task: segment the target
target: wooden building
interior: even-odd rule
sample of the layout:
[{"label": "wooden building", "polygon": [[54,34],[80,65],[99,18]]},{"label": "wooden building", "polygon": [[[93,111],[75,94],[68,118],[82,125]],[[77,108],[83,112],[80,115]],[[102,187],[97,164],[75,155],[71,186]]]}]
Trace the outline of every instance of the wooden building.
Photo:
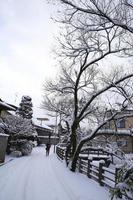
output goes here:
[{"label": "wooden building", "polygon": [[[105,146],[108,142],[116,144],[114,143],[116,143],[119,148],[126,153],[133,153],[133,110],[125,110],[123,113],[118,116],[119,117],[121,117],[121,119],[117,119],[117,118],[111,121],[99,131],[100,136],[97,136],[94,141],[96,143],[100,145],[101,143],[101,146]],[[127,117],[122,117],[125,116]]]},{"label": "wooden building", "polygon": [[133,153],[133,132],[130,130],[117,130],[117,133],[116,130],[107,129],[103,129],[98,132],[98,136],[93,140],[93,145],[96,146],[106,147],[107,144],[112,143],[112,146],[113,144],[115,148],[116,144],[123,152],[128,153]]},{"label": "wooden building", "polygon": [[37,135],[38,139],[38,144],[45,144],[50,143],[54,145],[56,145],[59,141],[59,137],[55,136],[54,130],[50,127],[46,125],[42,124],[40,126],[37,122],[33,121],[33,124],[37,132],[38,136]]}]

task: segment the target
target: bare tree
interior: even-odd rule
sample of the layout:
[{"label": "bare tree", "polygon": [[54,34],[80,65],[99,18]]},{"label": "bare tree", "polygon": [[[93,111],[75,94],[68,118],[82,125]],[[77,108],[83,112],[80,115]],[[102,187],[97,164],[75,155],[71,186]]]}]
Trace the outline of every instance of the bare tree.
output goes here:
[{"label": "bare tree", "polygon": [[55,113],[60,116],[62,120],[66,121],[70,119],[71,119],[72,110],[73,106],[73,100],[72,96],[74,85],[73,87],[74,82],[71,78],[68,71],[64,68],[62,68],[61,72],[58,78],[59,79],[55,81],[51,80],[48,81],[43,85],[44,93],[45,94],[43,98],[42,107],[49,111],[55,116]]},{"label": "bare tree", "polygon": [[[130,0],[118,0],[114,1],[110,0],[84,0],[80,1],[64,0],[59,0],[61,3],[65,5],[65,9],[68,15],[67,16],[68,24],[75,16],[79,16],[79,26],[75,26],[74,24],[72,25],[76,28],[82,27],[85,25],[83,24],[82,23],[82,18],[80,18],[80,16],[85,14],[92,22],[91,26],[88,25],[91,25],[86,23],[86,27],[87,27],[89,31],[99,31],[103,30],[102,26],[106,26],[107,30],[115,26],[119,27],[128,31],[133,34],[133,14],[133,2]],[[87,19],[86,22],[88,21]]]},{"label": "bare tree", "polygon": [[[51,97],[49,100],[48,96],[43,104],[46,109],[50,111],[54,111],[60,113],[66,122],[71,126],[70,141],[66,152],[70,153],[72,147],[72,152],[71,152],[73,159],[72,166],[72,170],[76,169],[75,168],[78,155],[84,143],[88,142],[94,138],[99,134],[98,131],[107,123],[112,120],[125,109],[128,103],[132,104],[132,85],[130,81],[129,81],[133,75],[133,74],[122,75],[119,70],[119,74],[115,69],[115,73],[109,76],[108,78],[99,73],[97,69],[91,66],[87,71],[87,76],[84,74],[80,79],[77,87],[76,82],[78,77],[77,72],[75,68],[68,68],[66,77],[66,70],[64,74],[64,68],[60,75],[59,79],[57,83],[52,83],[52,81],[46,85],[45,89],[50,93]],[[92,121],[93,125],[96,129],[92,131],[90,135],[84,138],[77,144],[77,138],[78,130],[82,121],[87,120]],[[109,104],[107,102],[103,103],[99,103],[100,97],[101,95],[107,92],[117,95],[118,102],[115,101],[115,105]],[[108,119],[103,117],[106,112],[107,108],[116,111],[111,113],[110,117]],[[76,98],[74,97],[76,92]],[[74,70],[74,73],[71,71]],[[100,116],[102,113],[102,117]],[[102,112],[101,114],[100,109]]]},{"label": "bare tree", "polygon": [[132,39],[133,29],[133,2],[130,0],[114,0],[116,1],[110,0],[84,0],[80,1],[80,0],[75,1],[71,0],[57,0],[58,4],[60,2],[62,6],[61,9],[61,13],[59,21],[68,26],[72,25],[70,30],[69,28],[70,33],[77,32],[77,30],[81,31],[88,35],[88,33],[92,32],[96,34],[96,38],[98,33],[100,34],[104,32],[105,30],[109,33],[116,30],[124,33],[125,35],[122,40],[123,40],[123,44],[125,48],[125,52],[124,53],[128,55],[132,55],[132,49],[131,49],[133,45]]},{"label": "bare tree", "polygon": [[[131,15],[132,11],[132,5],[129,1],[119,0],[115,1],[109,0],[98,0],[100,1],[92,0],[88,1],[84,0],[80,1],[60,0],[64,9],[61,10],[61,17],[59,20],[64,28],[58,40],[60,45],[56,52],[59,55],[60,63],[62,67],[62,72],[58,79],[55,83],[51,82],[46,86],[48,90],[54,94],[54,98],[58,101],[59,97],[65,102],[68,98],[68,104],[64,104],[70,109],[58,109],[61,108],[56,102],[56,109],[60,112],[70,113],[68,115],[71,120],[70,144],[68,147],[66,152],[71,152],[72,166],[71,170],[75,170],[78,155],[84,143],[94,138],[99,129],[104,126],[107,122],[111,120],[126,107],[128,101],[131,103],[132,94],[131,96],[130,91],[131,84],[129,80],[132,78],[133,74],[126,74],[125,69],[123,74],[115,73],[113,77],[109,79],[104,78],[100,72],[99,63],[106,58],[114,54],[125,56],[125,54],[131,54],[132,48],[130,41],[126,41],[127,35],[132,37],[132,16],[126,11],[129,10]],[[81,122],[87,118],[92,119],[97,115],[100,106],[98,100],[103,94],[109,91],[122,97],[122,99],[119,103],[121,108],[107,119],[98,124],[96,128],[88,137],[84,139],[77,145],[77,131],[80,126]],[[55,101],[47,99],[53,107]]]}]

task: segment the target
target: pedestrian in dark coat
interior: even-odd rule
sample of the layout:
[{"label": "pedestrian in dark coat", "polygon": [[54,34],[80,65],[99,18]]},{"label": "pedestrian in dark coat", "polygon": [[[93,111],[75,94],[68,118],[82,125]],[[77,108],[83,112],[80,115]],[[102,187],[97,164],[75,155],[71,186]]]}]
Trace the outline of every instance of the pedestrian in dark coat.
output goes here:
[{"label": "pedestrian in dark coat", "polygon": [[52,144],[48,143],[46,145],[46,156],[49,156],[50,149],[51,145]]}]

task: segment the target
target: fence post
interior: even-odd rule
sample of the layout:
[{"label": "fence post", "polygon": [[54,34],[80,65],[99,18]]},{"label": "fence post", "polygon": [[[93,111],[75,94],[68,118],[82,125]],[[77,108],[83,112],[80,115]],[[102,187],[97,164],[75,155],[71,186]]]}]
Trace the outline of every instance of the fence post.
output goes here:
[{"label": "fence post", "polygon": [[104,172],[103,168],[104,164],[103,163],[99,163],[99,183],[102,187],[104,185],[102,181],[103,179],[103,172]]},{"label": "fence post", "polygon": [[65,158],[65,150],[63,148],[63,161]]},{"label": "fence post", "polygon": [[61,160],[63,160],[62,149],[60,149],[60,156]]},{"label": "fence post", "polygon": [[58,145],[56,148],[56,153],[58,157]]},{"label": "fence post", "polygon": [[119,168],[115,168],[115,186],[118,182],[118,176]]},{"label": "fence post", "polygon": [[81,173],[81,158],[79,158],[79,165],[78,170],[79,168],[79,173]]},{"label": "fence post", "polygon": [[112,165],[114,162],[113,154],[111,154]]},{"label": "fence post", "polygon": [[90,176],[91,170],[91,160],[89,158],[88,161],[87,174],[88,178],[91,178],[91,174]]},{"label": "fence post", "polygon": [[64,160],[64,151],[65,150],[61,149],[61,159]]}]

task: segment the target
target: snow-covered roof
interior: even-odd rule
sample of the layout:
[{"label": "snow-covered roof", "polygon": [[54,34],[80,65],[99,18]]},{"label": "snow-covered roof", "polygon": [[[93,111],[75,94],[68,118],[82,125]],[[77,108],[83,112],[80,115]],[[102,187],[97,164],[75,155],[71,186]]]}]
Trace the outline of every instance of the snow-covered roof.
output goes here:
[{"label": "snow-covered roof", "polygon": [[49,129],[50,130],[54,130],[52,128],[48,126],[43,124],[44,125],[36,125],[42,128]]},{"label": "snow-covered roof", "polygon": [[47,129],[52,131],[53,129],[52,128],[48,126],[43,123],[44,124],[40,125],[40,121],[36,120],[38,119],[33,119],[32,121],[34,125],[39,127]]},{"label": "snow-covered roof", "polygon": [[9,135],[1,133],[0,132],[0,136],[6,137],[10,136]]},{"label": "snow-covered roof", "polygon": [[8,104],[0,99],[0,108],[7,110],[11,110],[15,111],[16,110],[15,107]]},{"label": "snow-covered roof", "polygon": [[114,135],[112,134],[116,135],[115,134],[123,136],[129,136],[133,137],[133,130],[131,129],[125,129],[121,130],[123,129],[119,129],[116,131],[117,130],[106,129],[102,129],[98,131],[98,135],[103,134],[107,134],[105,135],[109,134],[107,135]]},{"label": "snow-covered roof", "polygon": [[5,128],[5,127],[4,123],[0,122],[0,126],[1,128]]},{"label": "snow-covered roof", "polygon": [[[55,139],[59,139],[59,137],[57,136],[50,136],[51,140],[52,138]],[[38,138],[48,138],[48,136],[40,136],[39,134]]]}]

